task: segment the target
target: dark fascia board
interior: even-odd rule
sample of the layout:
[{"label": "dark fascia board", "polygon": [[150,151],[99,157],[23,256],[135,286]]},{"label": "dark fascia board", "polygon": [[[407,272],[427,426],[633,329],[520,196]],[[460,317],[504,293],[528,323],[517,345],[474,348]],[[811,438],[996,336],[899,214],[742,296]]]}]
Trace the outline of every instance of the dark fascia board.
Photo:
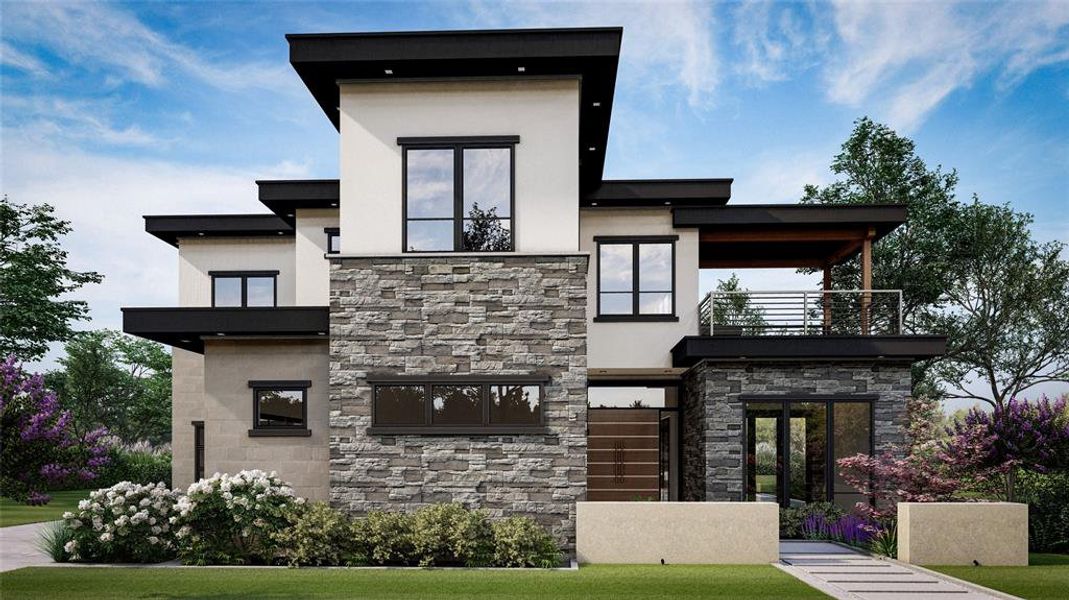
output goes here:
[{"label": "dark fascia board", "polygon": [[168,345],[199,353],[205,351],[202,336],[218,337],[225,340],[227,336],[287,337],[326,336],[329,331],[329,307],[318,306],[314,307],[162,307],[158,308],[123,307],[123,332]]},{"label": "dark fascia board", "polygon": [[814,204],[753,204],[702,208],[692,207],[682,207],[673,211],[673,223],[675,227],[704,227],[789,226],[810,227],[823,226],[866,226],[875,228],[879,238],[907,221],[907,210],[905,205],[836,205]]},{"label": "dark fascia board", "polygon": [[733,178],[716,178],[714,179],[663,179],[641,180],[606,180],[596,189],[583,195],[580,200],[580,207],[638,207],[687,206],[697,207],[722,206],[730,200]]},{"label": "dark fascia board", "polygon": [[673,367],[689,367],[704,359],[735,361],[790,360],[849,360],[876,359],[910,361],[928,359],[944,354],[946,350],[946,336],[904,335],[900,336],[685,336],[672,349]]},{"label": "dark fascia board", "polygon": [[317,180],[257,180],[259,200],[277,216],[291,225],[295,222],[295,214],[298,209],[335,209],[339,207],[340,199],[340,185],[338,179],[319,179]]},{"label": "dark fascia board", "polygon": [[219,215],[144,215],[145,231],[177,248],[179,238],[188,237],[294,237],[293,226],[274,215],[266,214],[223,214]]},{"label": "dark fascia board", "polygon": [[339,127],[339,81],[391,81],[443,79],[578,77],[581,83],[579,125],[580,185],[583,190],[595,189],[601,183],[623,28],[604,28],[570,28],[352,33],[288,34],[291,64],[334,126]]}]

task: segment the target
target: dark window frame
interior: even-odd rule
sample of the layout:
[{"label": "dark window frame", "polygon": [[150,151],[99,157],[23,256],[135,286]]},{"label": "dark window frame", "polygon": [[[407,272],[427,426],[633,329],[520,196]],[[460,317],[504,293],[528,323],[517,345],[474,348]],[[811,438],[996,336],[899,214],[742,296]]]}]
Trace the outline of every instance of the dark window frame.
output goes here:
[{"label": "dark window frame", "polygon": [[[374,376],[367,379],[372,389],[371,403],[372,415],[372,425],[366,430],[369,435],[514,435],[546,433],[545,412],[546,387],[550,380],[548,376]],[[478,424],[456,425],[433,424],[433,386],[479,386],[482,405],[482,422]],[[494,386],[537,386],[539,395],[539,418],[537,424],[493,424],[490,419],[490,389]],[[422,386],[424,390],[423,424],[415,425],[393,425],[377,423],[377,400],[379,388],[393,386]]]},{"label": "dark window frame", "polygon": [[[509,221],[510,250],[493,252],[516,252],[515,192],[516,148],[520,141],[519,136],[462,136],[460,137],[399,137],[396,142],[402,147],[402,252],[414,254],[425,253],[452,253],[467,252],[480,253],[489,251],[468,250],[463,247],[464,220],[464,192],[463,188],[464,170],[463,155],[465,150],[492,149],[508,149],[510,154],[510,182],[509,217],[498,219]],[[449,250],[410,250],[408,244],[408,221],[444,221],[444,218],[417,217],[410,218],[407,211],[408,203],[407,192],[408,150],[451,150],[453,154],[453,248]]]},{"label": "dark window frame", "polygon": [[[307,437],[311,435],[311,431],[308,427],[308,390],[312,384],[310,380],[250,380],[247,385],[252,391],[252,422],[253,426],[248,432],[249,437]],[[264,426],[260,425],[259,404],[259,395],[260,391],[300,391],[302,395],[302,421],[299,425],[273,426]]]},{"label": "dark window frame", "polygon": [[[593,322],[678,322],[676,290],[677,286],[676,243],[679,239],[679,235],[647,235],[645,236],[595,236],[593,239],[596,245],[597,262],[596,275],[596,294],[597,312]],[[643,244],[671,244],[671,290],[672,308],[670,314],[643,314],[639,312],[641,292],[639,280],[640,276],[640,249]],[[632,312],[628,314],[603,314],[601,304],[602,293],[601,286],[601,247],[603,245],[632,245],[632,288],[630,292],[632,299]]]},{"label": "dark window frame", "polygon": [[[326,254],[340,254],[340,227],[328,227],[323,229],[326,236]],[[338,250],[331,250],[331,242],[334,238],[339,240],[339,246]]]},{"label": "dark window frame", "polygon": [[250,277],[255,278],[272,278],[273,282],[273,307],[278,307],[278,278],[280,271],[276,270],[262,270],[258,271],[208,271],[211,278],[211,306],[216,308],[216,278],[241,278],[241,304],[240,308],[248,308],[248,280]]},{"label": "dark window frame", "polygon": [[194,429],[194,439],[193,482],[199,481],[205,477],[205,429],[203,420],[190,421]]}]

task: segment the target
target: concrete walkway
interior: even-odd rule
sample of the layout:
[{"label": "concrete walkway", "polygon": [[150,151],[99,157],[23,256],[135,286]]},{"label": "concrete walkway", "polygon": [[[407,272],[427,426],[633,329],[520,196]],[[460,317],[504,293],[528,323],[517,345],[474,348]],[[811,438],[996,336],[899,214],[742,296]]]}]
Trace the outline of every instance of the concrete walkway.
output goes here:
[{"label": "concrete walkway", "polygon": [[52,559],[37,548],[40,532],[50,523],[46,522],[0,528],[0,573],[28,566],[39,566],[54,565]]},{"label": "concrete walkway", "polygon": [[1013,598],[1007,595],[962,583],[931,572],[893,561],[875,558],[835,544],[824,542],[780,541],[780,568],[825,593],[841,600],[920,600],[933,598],[951,600],[985,600]]}]

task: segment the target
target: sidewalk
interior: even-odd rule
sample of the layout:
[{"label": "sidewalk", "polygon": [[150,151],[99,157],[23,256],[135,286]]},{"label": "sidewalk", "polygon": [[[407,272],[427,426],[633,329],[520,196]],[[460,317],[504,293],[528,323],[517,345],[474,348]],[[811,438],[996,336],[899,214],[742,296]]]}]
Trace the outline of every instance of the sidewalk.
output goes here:
[{"label": "sidewalk", "polygon": [[54,565],[52,559],[37,548],[40,532],[51,522],[44,522],[0,528],[0,572],[8,571],[24,567]]}]

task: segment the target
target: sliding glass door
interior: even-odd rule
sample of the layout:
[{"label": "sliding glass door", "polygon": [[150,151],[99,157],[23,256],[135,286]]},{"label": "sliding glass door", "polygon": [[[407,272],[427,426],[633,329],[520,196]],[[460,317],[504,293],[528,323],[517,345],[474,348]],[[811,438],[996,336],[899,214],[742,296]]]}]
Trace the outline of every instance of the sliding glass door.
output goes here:
[{"label": "sliding glass door", "polygon": [[832,500],[847,509],[862,499],[838,475],[834,461],[839,458],[872,451],[872,401],[848,397],[822,397],[791,400],[756,400],[746,402],[746,463],[745,496],[748,501],[775,501],[783,506],[801,506],[807,503]]}]

